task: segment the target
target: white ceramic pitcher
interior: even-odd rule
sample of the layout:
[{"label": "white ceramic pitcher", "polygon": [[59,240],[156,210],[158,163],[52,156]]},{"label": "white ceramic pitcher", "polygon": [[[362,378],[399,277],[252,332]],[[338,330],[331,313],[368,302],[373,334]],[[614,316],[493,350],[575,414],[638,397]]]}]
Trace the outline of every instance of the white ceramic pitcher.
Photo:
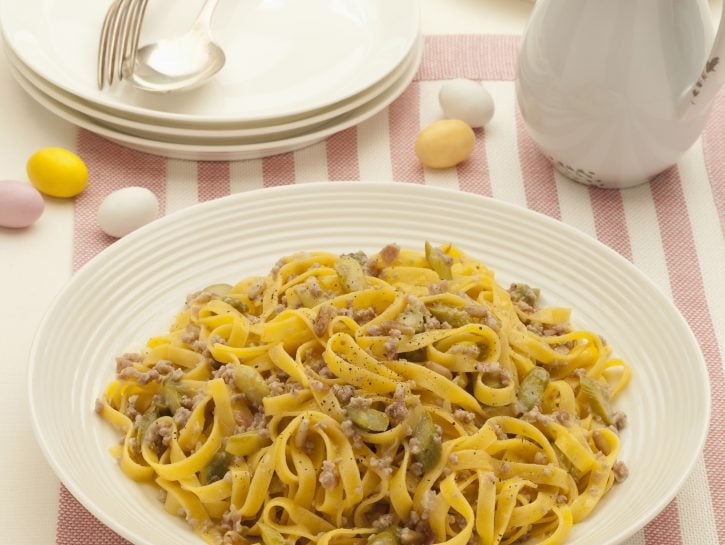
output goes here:
[{"label": "white ceramic pitcher", "polygon": [[674,164],[691,147],[703,130],[710,107],[725,79],[725,24],[721,24],[713,45],[713,31],[710,12],[706,0],[537,0],[523,39],[519,56],[516,89],[519,108],[524,123],[533,139],[561,173],[577,181],[602,187],[625,188],[644,182]]}]

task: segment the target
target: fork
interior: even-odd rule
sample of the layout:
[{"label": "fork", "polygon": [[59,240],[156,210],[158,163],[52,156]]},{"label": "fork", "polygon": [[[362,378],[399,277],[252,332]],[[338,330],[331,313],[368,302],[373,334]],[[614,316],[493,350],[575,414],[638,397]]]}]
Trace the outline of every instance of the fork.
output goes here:
[{"label": "fork", "polygon": [[148,0],[114,0],[108,10],[102,27],[98,51],[97,78],[98,89],[102,90],[105,85],[112,85],[115,77],[118,81],[129,75],[128,70],[133,70],[140,34],[142,21],[145,13]]}]

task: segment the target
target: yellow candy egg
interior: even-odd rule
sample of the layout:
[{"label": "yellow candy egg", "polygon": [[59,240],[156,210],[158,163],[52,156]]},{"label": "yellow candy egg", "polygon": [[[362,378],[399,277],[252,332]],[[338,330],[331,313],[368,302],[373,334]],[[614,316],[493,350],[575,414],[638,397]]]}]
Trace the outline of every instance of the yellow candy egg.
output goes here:
[{"label": "yellow candy egg", "polygon": [[84,190],[87,184],[89,175],[86,165],[75,153],[62,148],[50,147],[39,150],[30,157],[26,166],[28,176],[31,183],[41,192],[49,196],[67,198],[76,196]]},{"label": "yellow candy egg", "polygon": [[471,127],[463,121],[455,119],[444,119],[433,123],[422,129],[415,142],[415,152],[418,158],[424,166],[432,168],[446,168],[454,166],[468,158],[473,150],[475,143],[475,136]]}]

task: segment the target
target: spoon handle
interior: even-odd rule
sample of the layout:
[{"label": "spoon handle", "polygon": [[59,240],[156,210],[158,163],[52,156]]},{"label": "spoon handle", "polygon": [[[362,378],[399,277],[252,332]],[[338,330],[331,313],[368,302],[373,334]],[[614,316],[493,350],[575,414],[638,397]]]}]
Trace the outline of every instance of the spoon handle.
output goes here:
[{"label": "spoon handle", "polygon": [[201,9],[194,23],[193,27],[197,29],[205,28],[208,33],[211,26],[212,17],[219,0],[206,0]]}]

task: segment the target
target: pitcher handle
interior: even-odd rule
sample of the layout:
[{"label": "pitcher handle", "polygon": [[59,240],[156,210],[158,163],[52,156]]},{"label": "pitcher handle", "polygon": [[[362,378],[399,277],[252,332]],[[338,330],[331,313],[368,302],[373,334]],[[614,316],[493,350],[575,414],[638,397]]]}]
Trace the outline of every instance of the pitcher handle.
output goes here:
[{"label": "pitcher handle", "polygon": [[691,86],[682,102],[684,116],[689,117],[699,114],[708,108],[717,95],[720,89],[725,83],[725,5],[723,7],[717,32],[712,48],[699,77],[695,83]]}]

